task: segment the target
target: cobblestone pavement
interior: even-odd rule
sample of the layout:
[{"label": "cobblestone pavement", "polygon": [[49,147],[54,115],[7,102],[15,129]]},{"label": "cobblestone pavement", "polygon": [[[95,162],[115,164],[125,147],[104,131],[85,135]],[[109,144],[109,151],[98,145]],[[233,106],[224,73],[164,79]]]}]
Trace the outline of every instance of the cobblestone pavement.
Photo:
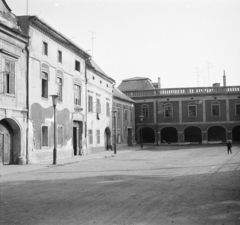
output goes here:
[{"label": "cobblestone pavement", "polygon": [[129,152],[112,157],[81,161],[70,164],[64,164],[57,166],[46,167],[41,169],[1,175],[0,225],[22,224],[27,225],[88,225],[92,224],[105,225],[166,225],[170,224],[185,225],[235,225],[240,224],[240,146],[233,147],[233,154],[228,155],[225,146],[199,147],[177,147],[169,146],[152,147],[141,150]]}]

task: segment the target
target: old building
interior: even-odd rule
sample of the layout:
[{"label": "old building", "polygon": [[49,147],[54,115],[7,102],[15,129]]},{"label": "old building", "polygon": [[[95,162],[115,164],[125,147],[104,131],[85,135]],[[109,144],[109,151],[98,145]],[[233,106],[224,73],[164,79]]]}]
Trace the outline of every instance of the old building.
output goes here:
[{"label": "old building", "polygon": [[53,159],[53,151],[54,137],[53,133],[54,123],[52,98],[51,95],[58,95],[58,102],[56,107],[57,115],[57,158],[63,158],[81,154],[87,146],[86,133],[85,134],[86,126],[86,103],[85,99],[86,87],[86,65],[86,61],[90,59],[90,55],[77,46],[47,23],[35,16],[19,16],[18,18],[22,31],[29,37],[27,58],[28,70],[28,108],[29,112],[28,129],[28,144],[27,148],[29,163],[33,163]]},{"label": "old building", "polygon": [[17,19],[15,15],[11,13],[11,10],[4,0],[0,1],[0,164],[22,164],[26,162],[27,156],[26,148],[27,110],[27,86],[26,79],[27,75],[26,56],[26,52],[25,47],[28,40],[19,27]]},{"label": "old building", "polygon": [[87,84],[86,93],[87,103],[86,107],[87,125],[87,150],[86,154],[89,154],[101,151],[110,149],[111,144],[112,128],[112,110],[113,88],[115,82],[112,78],[108,77],[100,67],[91,59],[91,60],[87,62],[87,75],[86,86]]},{"label": "old building", "polygon": [[[136,143],[135,142],[135,116],[134,103],[136,102],[127,96],[117,88],[115,86],[114,90],[113,99],[113,107],[116,111],[116,113],[115,118],[113,114],[113,130],[114,132],[116,128],[116,142],[117,146],[127,146],[125,145],[131,146]],[[111,142],[115,143],[114,139],[113,141]],[[114,124],[114,118],[115,122]],[[114,134],[113,137],[114,138]]]},{"label": "old building", "polygon": [[[217,83],[210,87],[175,88],[165,89],[161,88],[160,81],[154,84],[150,79],[138,77],[123,80],[119,87],[120,90],[136,102],[135,107],[136,127],[138,140],[140,139],[138,130],[142,129],[143,142],[153,143],[157,144],[164,143],[175,143],[179,142],[196,143],[220,143],[229,140],[236,142],[240,142],[240,86],[226,86],[226,78],[224,72],[223,82],[223,86]],[[144,116],[142,122],[140,115]]]}]

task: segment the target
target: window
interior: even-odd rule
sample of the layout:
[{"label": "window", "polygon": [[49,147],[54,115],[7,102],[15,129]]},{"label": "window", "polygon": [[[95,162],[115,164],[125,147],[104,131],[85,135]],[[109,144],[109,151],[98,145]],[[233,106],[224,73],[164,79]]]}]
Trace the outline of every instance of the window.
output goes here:
[{"label": "window", "polygon": [[11,94],[15,94],[15,63],[6,59],[5,62],[5,70],[3,76],[4,74],[3,79],[3,83],[4,93]]},{"label": "window", "polygon": [[47,98],[48,98],[48,73],[43,71],[42,72],[42,97]]},{"label": "window", "polygon": [[120,119],[120,107],[118,107],[117,110],[117,118]]},{"label": "window", "polygon": [[57,141],[58,145],[62,146],[60,145],[63,145],[63,127],[62,126],[58,126],[58,132],[57,130],[58,134],[57,139],[58,143]]},{"label": "window", "polygon": [[76,60],[75,61],[75,70],[80,72],[80,62]]},{"label": "window", "polygon": [[197,114],[196,109],[198,108],[194,105],[189,105],[188,108],[188,116],[191,117],[196,117],[197,116],[196,112]]},{"label": "window", "polygon": [[92,96],[89,95],[88,98],[88,112],[93,112],[93,100]]},{"label": "window", "polygon": [[109,116],[110,116],[110,105],[108,101],[106,104],[106,115]]},{"label": "window", "polygon": [[96,130],[97,142],[97,144],[100,144],[100,130]]},{"label": "window", "polygon": [[126,121],[128,118],[128,110],[126,109],[124,109],[124,117]]},{"label": "window", "polygon": [[76,85],[75,83],[74,88],[74,103],[75,105],[79,105],[80,107],[81,103],[81,86],[80,85]]},{"label": "window", "polygon": [[43,43],[43,55],[49,56],[48,55],[48,43],[44,42]]},{"label": "window", "polygon": [[172,112],[172,106],[164,106],[164,116],[165,118],[169,118],[173,117]]},{"label": "window", "polygon": [[89,132],[89,144],[93,144],[93,137],[92,130],[89,130],[88,134]]},{"label": "window", "polygon": [[61,101],[62,101],[62,78],[57,77],[57,90],[58,100]]},{"label": "window", "polygon": [[46,126],[42,126],[42,147],[48,147],[48,127]]},{"label": "window", "polygon": [[99,115],[101,112],[101,106],[100,99],[97,99],[97,104],[96,102],[97,106],[96,104],[97,112]]},{"label": "window", "polygon": [[236,116],[240,116],[240,104],[236,104],[235,108],[236,106]]},{"label": "window", "polygon": [[142,114],[144,117],[145,118],[149,118],[149,106],[147,105],[142,105]]},{"label": "window", "polygon": [[215,117],[219,117],[220,115],[220,105],[218,104],[212,104],[212,116]]},{"label": "window", "polygon": [[58,51],[58,62],[61,63],[62,63],[62,53],[59,49]]}]

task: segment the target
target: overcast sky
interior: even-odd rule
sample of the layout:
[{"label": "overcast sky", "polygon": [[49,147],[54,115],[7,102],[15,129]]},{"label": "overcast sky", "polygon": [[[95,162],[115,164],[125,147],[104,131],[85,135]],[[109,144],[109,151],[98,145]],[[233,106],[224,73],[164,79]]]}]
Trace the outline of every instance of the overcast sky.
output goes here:
[{"label": "overcast sky", "polygon": [[[225,70],[228,86],[240,85],[240,0],[28,0],[28,15],[36,15],[65,35],[90,54],[107,75],[115,79],[118,87],[122,80],[134,77],[149,77],[153,82],[157,82],[157,78],[161,77],[162,88],[166,88],[212,86],[213,82],[222,84],[223,69]],[[6,0],[14,15],[26,15],[27,5],[27,0]],[[92,50],[92,36],[94,37]]]}]

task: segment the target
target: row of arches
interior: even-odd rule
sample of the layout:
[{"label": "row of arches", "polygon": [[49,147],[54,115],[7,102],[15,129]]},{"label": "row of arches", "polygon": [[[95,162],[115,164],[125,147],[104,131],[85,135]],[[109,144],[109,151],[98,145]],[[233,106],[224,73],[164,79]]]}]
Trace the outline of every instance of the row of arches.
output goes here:
[{"label": "row of arches", "polygon": [[[225,128],[221,126],[213,126],[209,128],[208,129],[206,135],[206,139],[208,142],[215,141],[226,142],[227,140],[227,133]],[[193,142],[202,143],[203,139],[203,133],[201,129],[199,127],[195,126],[191,126],[186,128],[185,128],[182,135],[183,135],[183,140],[187,142]],[[176,127],[165,127],[160,130],[160,138],[162,143],[169,143],[178,142],[179,140],[179,133]],[[145,127],[143,128],[142,129],[142,134],[143,142],[148,143],[154,143],[155,141],[155,130],[149,127]],[[232,130],[232,138],[231,138],[233,142],[240,142],[240,125],[235,127]]]}]

